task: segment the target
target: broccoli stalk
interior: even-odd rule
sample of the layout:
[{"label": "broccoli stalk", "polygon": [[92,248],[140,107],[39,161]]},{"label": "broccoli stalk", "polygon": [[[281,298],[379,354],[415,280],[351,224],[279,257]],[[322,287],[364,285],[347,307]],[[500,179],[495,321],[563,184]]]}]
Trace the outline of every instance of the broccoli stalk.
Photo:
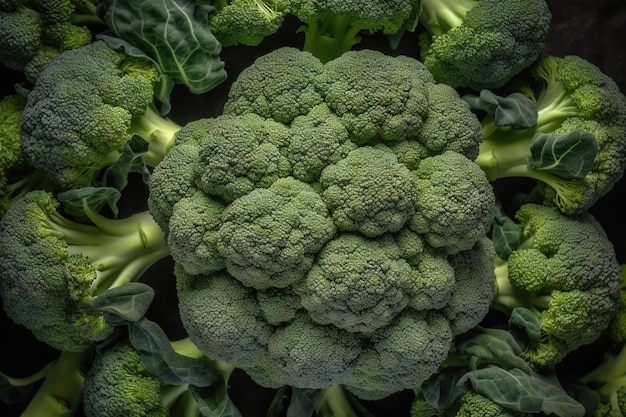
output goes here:
[{"label": "broccoli stalk", "polygon": [[305,27],[298,29],[305,34],[304,44],[302,49],[310,52],[317,57],[323,62],[327,62],[337,57],[350,49],[355,45],[361,42],[361,38],[357,35],[364,29],[356,24],[348,17],[335,14],[331,14],[324,19],[312,21]]},{"label": "broccoli stalk", "polygon": [[468,11],[478,4],[478,0],[422,0],[422,11],[419,17],[420,22],[431,35],[438,36],[447,32],[451,29],[462,25]]},{"label": "broccoli stalk", "polygon": [[141,154],[146,165],[153,167],[160,163],[169,149],[172,145],[176,134],[181,128],[179,124],[168,118],[161,115],[154,104],[147,106],[145,113],[141,116],[132,120],[129,132],[138,135],[148,142],[148,150]]},{"label": "broccoli stalk", "polygon": [[22,417],[66,417],[74,415],[82,404],[82,396],[84,380],[84,366],[91,351],[75,352],[62,351],[57,359],[48,364],[42,369],[33,375],[22,378],[7,378],[8,382],[15,387],[30,386],[39,382],[43,382],[20,415]]},{"label": "broccoli stalk", "polygon": [[626,346],[623,346],[620,351],[616,353],[610,352],[606,354],[602,362],[595,368],[581,378],[581,381],[598,393],[600,397],[600,404],[594,416],[602,417],[621,416],[626,415]]}]

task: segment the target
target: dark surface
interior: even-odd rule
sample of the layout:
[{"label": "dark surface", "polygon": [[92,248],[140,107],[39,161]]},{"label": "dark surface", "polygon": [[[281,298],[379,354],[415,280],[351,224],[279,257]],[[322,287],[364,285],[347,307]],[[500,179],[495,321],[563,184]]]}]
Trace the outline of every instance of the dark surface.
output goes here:
[{"label": "dark surface", "polygon": [[[552,28],[546,45],[545,54],[561,56],[573,54],[581,56],[599,67],[626,91],[626,49],[623,38],[626,27],[626,0],[548,0],[553,16]],[[225,49],[222,54],[229,76],[228,81],[207,94],[200,96],[191,96],[181,89],[174,90],[173,102],[183,102],[185,107],[175,107],[171,117],[180,123],[201,117],[209,117],[219,114],[229,85],[239,71],[251,63],[257,55],[280,45],[300,45],[302,36],[294,34],[295,22],[288,20],[280,33],[267,39],[261,46],[253,48],[242,47]],[[33,338],[28,331],[12,323],[2,312],[0,322],[2,329],[0,371],[13,376],[24,376],[37,369],[55,356],[55,352]],[[622,200],[626,190],[626,180],[621,180],[611,192],[598,201],[591,211],[604,227],[615,246],[619,262],[626,262],[626,224]],[[150,312],[150,318],[162,324],[172,338],[183,337],[174,306],[176,301],[173,280],[167,278],[172,265],[166,261],[157,266],[158,274],[148,274],[146,281],[154,285],[158,290],[154,305]],[[245,417],[260,417],[265,415],[265,411],[274,391],[257,387],[242,372],[236,372],[231,381],[233,399]],[[401,415],[408,416],[411,394],[405,391],[383,401],[370,404],[372,412],[377,416]],[[413,38],[407,37],[397,50],[385,49],[387,53],[417,56],[417,47]],[[7,72],[2,75],[2,93],[10,92],[14,81],[20,81],[15,73]],[[18,416],[22,407],[8,407],[4,411],[0,403],[0,417]],[[380,39],[366,37],[359,47],[380,46]]]}]

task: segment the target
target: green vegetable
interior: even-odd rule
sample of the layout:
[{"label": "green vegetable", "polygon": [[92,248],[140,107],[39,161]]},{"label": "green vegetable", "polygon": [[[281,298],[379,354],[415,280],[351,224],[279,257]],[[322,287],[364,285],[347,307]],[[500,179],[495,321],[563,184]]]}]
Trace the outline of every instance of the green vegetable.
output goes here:
[{"label": "green vegetable", "polygon": [[360,34],[364,32],[381,32],[385,34],[394,34],[404,29],[406,22],[412,18],[419,7],[419,1],[413,0],[395,0],[389,1],[371,0],[365,1],[343,0],[288,0],[288,12],[298,18],[304,24],[300,29],[305,35],[303,50],[310,52],[324,63],[330,61],[352,48],[361,41]]},{"label": "green vegetable", "polygon": [[74,49],[92,42],[92,33],[85,25],[99,22],[95,14],[95,7],[88,1],[56,0],[2,0],[0,4],[0,49],[2,53],[0,57],[0,63],[11,69],[24,73],[29,82],[34,83],[39,74],[43,69],[55,56],[64,51]]},{"label": "green vegetable", "polygon": [[541,56],[551,23],[551,13],[545,0],[422,0],[421,5],[422,9],[419,19],[424,31],[420,34],[420,58],[438,81],[452,86],[476,90],[497,88],[506,84],[511,78],[530,65]]},{"label": "green vegetable", "polygon": [[0,221],[0,250],[3,255],[0,259],[0,292],[7,315],[13,320],[29,329],[38,339],[59,350],[76,352],[84,350],[94,342],[102,340],[111,335],[112,327],[105,322],[101,314],[84,309],[84,304],[108,288],[114,288],[139,279],[144,271],[169,253],[162,233],[147,212],[137,213],[122,219],[110,219],[89,210],[85,210],[93,224],[79,223],[64,216],[55,197],[49,193],[38,190],[28,193],[10,207]]},{"label": "green vegetable", "polygon": [[498,290],[492,306],[508,314],[514,307],[525,307],[534,312],[539,320],[541,338],[528,346],[523,354],[535,368],[553,367],[569,353],[582,346],[595,342],[607,328],[619,305],[620,299],[620,268],[616,258],[615,250],[601,226],[591,214],[585,213],[567,216],[553,208],[534,204],[526,204],[516,212],[515,218],[518,225],[519,245],[500,253],[500,245],[496,245],[496,251],[501,257],[497,259],[495,268]]},{"label": "green vegetable", "polygon": [[166,235],[175,262],[180,315],[191,339],[205,354],[246,370],[259,384],[273,388],[288,385],[303,389],[324,389],[338,383],[361,398],[380,398],[424,381],[444,359],[454,336],[469,330],[484,317],[494,293],[493,248],[486,236],[492,221],[495,196],[481,169],[473,162],[481,137],[479,122],[452,88],[437,83],[419,61],[405,57],[391,57],[371,50],[349,51],[325,65],[307,52],[283,47],[260,58],[233,83],[222,116],[189,122],[179,131],[175,143],[150,178],[149,210]]},{"label": "green vegetable", "polygon": [[35,169],[26,162],[22,153],[20,145],[20,124],[23,111],[27,100],[19,94],[12,94],[4,97],[0,102],[0,217],[5,213],[9,206],[22,197],[26,192],[36,189],[47,189],[51,187],[44,172]]},{"label": "green vegetable", "polygon": [[614,81],[589,62],[577,56],[556,57],[552,56],[543,58],[529,70],[530,77],[521,76],[510,84],[510,90],[527,95],[535,102],[537,113],[536,123],[518,128],[496,122],[492,114],[485,115],[482,119],[484,139],[476,162],[483,168],[491,181],[508,177],[518,177],[531,178],[537,182],[536,192],[541,198],[540,203],[557,206],[563,213],[571,214],[586,210],[611,189],[621,177],[626,166],[626,98]]},{"label": "green vegetable", "polygon": [[154,106],[154,86],[158,76],[156,69],[149,60],[133,57],[112,49],[102,41],[96,41],[80,48],[64,52],[48,65],[39,77],[28,98],[22,117],[21,147],[24,157],[33,167],[45,171],[60,190],[102,185],[102,175],[106,168],[116,163],[123,152],[125,143],[137,134],[149,143],[148,150],[141,155],[147,165],[152,166],[158,163],[166,152],[180,126],[159,114]]},{"label": "green vegetable", "polygon": [[604,356],[598,364],[581,378],[582,382],[592,389],[599,395],[600,401],[597,409],[592,417],[620,417],[626,415],[626,346],[622,345],[620,349],[616,351],[609,347],[603,348]]},{"label": "green vegetable", "polygon": [[99,1],[97,12],[115,37],[103,33],[98,38],[104,40],[114,49],[123,49],[125,53],[133,56],[150,58],[156,65],[160,75],[156,87],[156,97],[162,104],[162,113],[169,112],[169,98],[174,85],[180,84],[185,86],[194,94],[205,93],[221,83],[226,79],[224,64],[220,59],[221,46],[207,24],[212,7],[201,5],[196,6],[192,0],[165,0],[156,7],[154,2],[149,0],[129,2],[114,0]]},{"label": "green vegetable", "polygon": [[257,46],[268,36],[274,34],[281,27],[287,11],[289,0],[210,0],[201,2],[199,0],[195,3],[207,3],[216,8],[215,12],[209,15],[209,27],[222,46],[227,47],[236,45]]}]

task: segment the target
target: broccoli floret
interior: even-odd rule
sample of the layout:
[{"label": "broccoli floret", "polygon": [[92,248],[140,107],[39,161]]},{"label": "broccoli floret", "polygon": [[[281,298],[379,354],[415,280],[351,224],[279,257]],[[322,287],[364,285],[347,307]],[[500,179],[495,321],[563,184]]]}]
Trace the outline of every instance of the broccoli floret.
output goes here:
[{"label": "broccoli floret", "polygon": [[470,391],[463,395],[457,402],[458,409],[454,415],[454,417],[472,417],[476,416],[487,417],[532,417],[532,413],[522,413],[509,410],[495,403],[488,398],[472,391]]},{"label": "broccoli floret", "polygon": [[59,53],[89,44],[92,40],[92,33],[85,25],[100,21],[95,15],[95,7],[89,1],[55,0],[24,0],[15,2],[5,1],[0,6],[0,47],[3,52],[0,58],[0,63],[10,68],[24,73],[29,82],[34,83],[41,70]]},{"label": "broccoli floret", "polygon": [[26,327],[39,339],[57,349],[68,351],[82,351],[92,343],[108,337],[113,329],[103,318],[101,314],[84,309],[83,305],[107,289],[117,287],[131,281],[137,281],[146,269],[169,254],[162,232],[146,210],[121,219],[110,219],[86,209],[87,214],[93,224],[78,223],[60,212],[60,204],[52,194],[41,190],[30,192],[11,206],[0,221],[0,248],[3,255],[0,259],[0,292],[7,315],[17,323]]},{"label": "broccoli floret", "polygon": [[[437,85],[421,62],[407,57],[391,57],[369,50],[349,51],[327,64],[296,48],[281,48],[261,57],[233,83],[223,115],[188,123],[180,130],[171,149],[153,171],[149,183],[149,209],[166,235],[175,264],[181,320],[191,339],[205,354],[246,370],[260,385],[277,388],[286,385],[304,389],[323,389],[341,383],[359,397],[378,398],[418,384],[430,375],[446,356],[453,338],[476,325],[488,311],[495,289],[493,245],[486,237],[493,219],[495,197],[483,171],[473,162],[481,139],[480,123],[464,100],[449,86]],[[369,117],[373,121],[362,129],[358,126]],[[360,81],[364,73],[375,83]]]},{"label": "broccoli floret", "polygon": [[328,62],[349,50],[361,40],[359,35],[363,32],[380,32],[386,34],[395,34],[404,28],[405,22],[411,19],[420,2],[413,0],[400,0],[386,1],[372,0],[359,2],[351,0],[288,0],[288,12],[298,18],[304,24],[299,30],[305,34],[303,49],[312,53],[323,62]]},{"label": "broccoli floret", "polygon": [[22,117],[21,147],[25,158],[31,165],[46,172],[59,189],[63,190],[100,185],[102,171],[118,161],[126,142],[136,133],[149,143],[148,151],[143,154],[144,162],[150,166],[157,164],[166,152],[180,126],[171,120],[161,116],[156,110],[154,102],[154,87],[159,73],[148,59],[134,58],[110,48],[101,40],[82,47],[62,53],[50,63],[40,75],[28,98]]},{"label": "broccoli floret", "polygon": [[513,247],[509,256],[496,259],[497,293],[493,301],[493,308],[509,313],[516,307],[524,307],[534,312],[538,318],[541,336],[537,344],[529,344],[524,353],[529,363],[538,369],[554,367],[568,354],[581,346],[594,342],[608,326],[619,305],[620,299],[620,282],[619,267],[614,248],[601,226],[590,213],[567,216],[550,207],[533,204],[526,204],[519,208],[515,215],[519,230],[519,244]]},{"label": "broccoli floret", "polygon": [[20,123],[26,100],[23,96],[16,94],[5,96],[0,102],[0,218],[5,213],[9,206],[22,197],[26,192],[36,189],[51,189],[52,185],[43,171],[35,169],[26,162],[21,151],[20,140]]},{"label": "broccoli floret", "polygon": [[621,286],[620,301],[620,305],[618,310],[612,318],[606,332],[608,337],[613,343],[620,344],[624,344],[626,341],[626,264],[622,264],[620,267],[620,280]]},{"label": "broccoli floret", "polygon": [[421,2],[422,10],[419,19],[425,30],[420,37],[420,54],[422,62],[431,70],[437,80],[457,88],[468,88],[476,90],[501,87],[517,74],[530,65],[541,55],[551,22],[551,13],[545,0],[426,0]]},{"label": "broccoli floret", "polygon": [[597,366],[582,377],[581,381],[598,394],[600,398],[599,406],[593,415],[595,417],[620,417],[626,415],[626,346],[622,346],[617,352],[605,347],[604,358]]},{"label": "broccoli floret", "polygon": [[209,16],[209,25],[212,32],[224,47],[238,45],[257,46],[268,36],[276,32],[282,25],[287,8],[288,0],[212,0],[201,2],[205,4],[209,4],[215,7],[216,11]]},{"label": "broccoli floret", "polygon": [[[588,209],[601,197],[608,192],[621,177],[626,166],[626,98],[615,82],[595,66],[582,58],[575,56],[558,57],[550,56],[541,59],[528,71],[530,82],[525,82],[527,76],[521,76],[509,85],[514,92],[526,94],[536,103],[537,122],[524,128],[515,128],[505,125],[500,126],[491,114],[482,119],[484,140],[480,147],[480,154],[476,160],[491,181],[508,177],[521,177],[530,178],[537,181],[537,192],[544,199],[539,203],[554,205],[567,215]],[[595,156],[589,169],[579,173],[576,165],[571,166],[572,173],[566,172],[568,159],[563,156],[570,152],[577,163],[588,154]],[[588,145],[581,141],[581,135],[592,135]],[[543,141],[547,137],[559,139],[563,144]],[[542,157],[555,164],[541,164]]]}]

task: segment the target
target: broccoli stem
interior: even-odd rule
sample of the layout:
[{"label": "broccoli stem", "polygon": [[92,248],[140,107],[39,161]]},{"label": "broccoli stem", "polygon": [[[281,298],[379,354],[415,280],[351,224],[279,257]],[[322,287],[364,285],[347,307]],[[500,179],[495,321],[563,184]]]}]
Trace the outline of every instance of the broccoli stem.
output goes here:
[{"label": "broccoli stem", "polygon": [[582,382],[589,385],[600,385],[596,390],[604,399],[608,399],[611,406],[614,410],[619,410],[620,406],[618,403],[617,393],[619,388],[626,386],[626,346],[623,346],[617,355],[607,356],[599,366],[581,378]]},{"label": "broccoli stem", "polygon": [[362,28],[353,24],[350,18],[335,14],[331,14],[324,19],[311,22],[305,27],[299,29],[305,33],[303,50],[310,52],[319,59],[322,63],[326,63],[340,56],[347,51],[360,42],[360,37],[357,36]]},{"label": "broccoli stem", "polygon": [[149,144],[147,152],[142,155],[146,164],[153,167],[162,161],[165,155],[173,143],[177,132],[181,129],[181,126],[172,120],[161,115],[154,105],[149,105],[143,115],[133,120],[131,124],[130,133],[137,134],[146,140]]},{"label": "broccoli stem", "polygon": [[10,200],[11,204],[16,202],[24,196],[29,191],[42,189],[43,190],[51,190],[53,186],[47,174],[44,170],[34,169],[34,167],[31,171],[18,175],[13,176],[15,177],[8,176],[9,182],[5,187],[5,193]]},{"label": "broccoli stem", "polygon": [[[490,308],[508,315],[517,307],[524,307],[530,310],[538,317],[540,316],[542,311],[546,310],[549,306],[551,298],[549,295],[538,295],[527,292],[514,287],[509,278],[508,263],[497,258],[494,269],[496,278],[497,291]],[[525,247],[523,242],[519,248],[529,247],[530,243],[526,243]]]},{"label": "broccoli stem", "polygon": [[70,17],[70,23],[74,25],[82,25],[86,26],[93,25],[100,26],[107,25],[104,21],[99,18],[96,12],[96,7],[91,1],[85,0],[81,0],[79,1],[74,1],[75,11]]},{"label": "broccoli stem", "polygon": [[45,379],[43,383],[20,417],[66,417],[74,415],[77,411],[81,403],[84,380],[83,366],[84,362],[89,354],[89,350],[81,352],[61,352],[59,358],[51,364],[47,371]]},{"label": "broccoli stem", "polygon": [[354,410],[353,405],[347,397],[346,393],[343,387],[339,384],[335,384],[322,391],[316,400],[315,408],[317,416],[324,417],[358,417],[358,414]]},{"label": "broccoli stem", "polygon": [[87,215],[94,224],[83,224],[67,219],[57,212],[47,213],[49,226],[52,230],[57,232],[68,245],[68,254],[82,254],[88,258],[97,271],[97,275],[90,288],[90,295],[96,296],[108,288],[112,288],[134,280],[157,261],[168,255],[169,251],[162,231],[147,211],[136,213],[124,219],[111,219],[98,214],[86,208]]},{"label": "broccoli stem", "polygon": [[463,22],[468,11],[478,4],[478,0],[421,0],[422,11],[419,17],[420,22],[432,36],[439,36],[447,32],[451,29],[460,26]]}]

